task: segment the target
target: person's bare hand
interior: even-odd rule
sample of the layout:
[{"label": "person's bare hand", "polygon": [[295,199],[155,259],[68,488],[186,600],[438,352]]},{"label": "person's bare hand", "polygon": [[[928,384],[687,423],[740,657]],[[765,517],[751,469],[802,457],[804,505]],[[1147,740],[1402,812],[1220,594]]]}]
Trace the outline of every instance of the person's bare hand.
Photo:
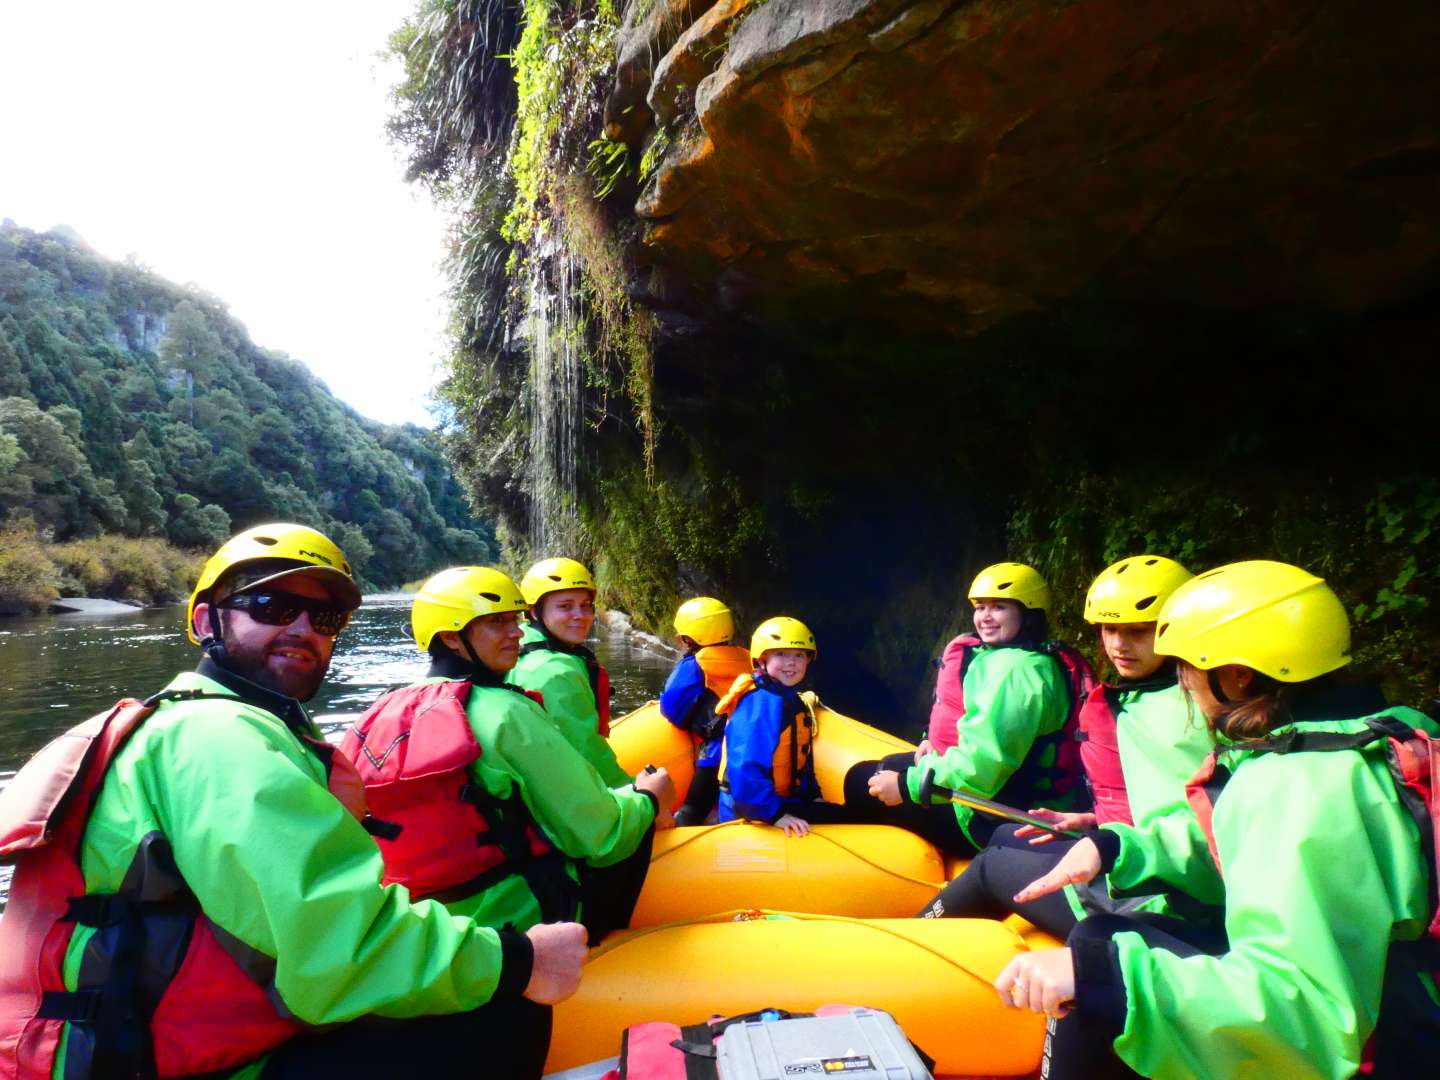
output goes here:
[{"label": "person's bare hand", "polygon": [[776,827],[781,828],[787,836],[804,837],[810,832],[811,824],[802,818],[789,814],[783,814],[773,823]]},{"label": "person's bare hand", "polygon": [[1075,979],[1072,951],[1066,948],[1023,953],[1014,957],[1002,971],[994,983],[1002,1003],[1008,1007],[1023,1008],[1057,1018],[1065,1016],[1070,1010],[1075,994]]},{"label": "person's bare hand", "polygon": [[657,804],[656,823],[657,831],[673,827],[673,808],[676,801],[676,792],[673,780],[666,768],[660,767],[652,771],[648,769],[638,774],[634,782],[635,789],[648,792],[654,796]]},{"label": "person's bare hand", "polygon": [[576,993],[580,982],[582,966],[587,953],[587,932],[580,923],[561,923],[539,924],[530,928],[526,934],[532,945],[534,957],[531,976],[524,991],[524,997],[539,1004],[554,1005]]},{"label": "person's bare hand", "polygon": [[1094,841],[1087,838],[1079,841],[1066,853],[1051,871],[1032,882],[1014,896],[1014,903],[1025,903],[1054,892],[1069,884],[1079,884],[1093,880],[1102,870],[1100,853]]},{"label": "person's bare hand", "polygon": [[[1042,820],[1058,829],[1079,832],[1083,832],[1095,827],[1097,819],[1093,813],[1067,813],[1054,811],[1046,808],[1035,808],[1028,811],[1029,816]],[[1016,837],[1032,837],[1028,843],[1035,845],[1048,843],[1057,838],[1057,834],[1029,825],[1024,825],[1014,831]]]},{"label": "person's bare hand", "polygon": [[900,774],[893,770],[882,770],[871,776],[868,782],[868,790],[870,795],[888,806],[898,806],[902,801],[899,785],[900,781]]},{"label": "person's bare hand", "polygon": [[918,765],[922,758],[933,751],[933,747],[928,737],[923,739],[917,747],[914,756],[914,762]]}]

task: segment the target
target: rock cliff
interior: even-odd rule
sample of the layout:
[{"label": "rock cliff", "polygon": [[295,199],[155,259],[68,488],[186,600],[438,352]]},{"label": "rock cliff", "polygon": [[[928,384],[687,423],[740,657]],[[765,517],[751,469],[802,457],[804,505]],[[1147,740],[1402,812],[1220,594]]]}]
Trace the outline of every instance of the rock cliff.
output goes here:
[{"label": "rock cliff", "polygon": [[[912,723],[923,710],[926,659],[962,620],[964,583],[979,564],[1008,555],[1034,560],[1056,580],[1063,631],[1077,637],[1078,592],[1107,560],[1148,547],[1201,566],[1240,557],[1287,557],[1330,575],[1358,612],[1361,656],[1412,696],[1433,685],[1439,624],[1425,594],[1440,585],[1440,561],[1416,552],[1440,519],[1427,374],[1440,333],[1435,307],[1440,223],[1440,9],[1414,0],[1222,0],[1202,5],[1119,0],[636,0],[623,8],[530,1],[515,31],[547,19],[561,56],[568,36],[613,18],[613,53],[546,144],[548,235],[577,258],[593,310],[639,327],[619,383],[606,374],[604,325],[593,336],[577,508],[616,602],[659,626],[678,594],[706,588],[733,597],[752,621],[781,609],[810,618],[821,638],[822,673],[858,701]],[[468,363],[514,385],[517,354],[475,347]],[[574,176],[610,162],[601,198],[577,197]],[[470,426],[473,445],[496,445],[500,409]],[[557,262],[551,253],[528,264],[554,295]],[[472,451],[468,466],[483,488],[487,465]]]}]

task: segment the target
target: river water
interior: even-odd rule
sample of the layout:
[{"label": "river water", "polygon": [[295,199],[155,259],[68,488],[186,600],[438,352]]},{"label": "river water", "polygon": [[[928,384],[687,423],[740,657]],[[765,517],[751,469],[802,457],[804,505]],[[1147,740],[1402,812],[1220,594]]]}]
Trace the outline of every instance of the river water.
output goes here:
[{"label": "river water", "polygon": [[[56,735],[125,696],[144,697],[164,687],[177,671],[193,667],[200,655],[183,633],[184,607],[142,609],[120,616],[67,615],[0,619],[0,788],[24,761]],[[368,597],[337,642],[327,682],[307,707],[325,732],[332,735],[387,688],[417,680],[427,667],[427,659],[416,649],[409,628],[410,595],[396,593]],[[590,643],[611,675],[614,713],[619,716],[656,696],[676,659],[635,636],[612,629],[597,620],[597,637]],[[10,870],[0,867],[0,905],[3,900]]]}]

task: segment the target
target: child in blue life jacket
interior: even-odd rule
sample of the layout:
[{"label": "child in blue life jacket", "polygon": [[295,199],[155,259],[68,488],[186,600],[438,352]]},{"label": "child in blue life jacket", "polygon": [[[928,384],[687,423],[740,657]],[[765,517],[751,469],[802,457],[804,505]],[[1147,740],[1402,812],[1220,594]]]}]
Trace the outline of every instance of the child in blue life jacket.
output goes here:
[{"label": "child in blue life jacket", "polygon": [[725,719],[715,709],[738,678],[752,671],[748,651],[731,643],[735,631],[732,613],[724,603],[711,597],[695,597],[681,604],[674,617],[674,626],[679,642],[686,654],[673,669],[659,698],[660,711],[672,725],[690,733],[697,746],[696,769],[684,803],[674,814],[676,826],[703,825],[717,804]]},{"label": "child in blue life jacket", "polygon": [[[1193,575],[1176,561],[1153,554],[1119,560],[1096,577],[1087,594],[1084,618],[1097,627],[1101,645],[1116,674],[1114,681],[1096,686],[1082,703],[1079,715],[1080,754],[1094,809],[1087,812],[1032,809],[1028,813],[1066,831],[1081,832],[1116,821],[1142,829],[1172,814],[1188,812],[1185,785],[1215,745],[1208,726],[1193,711],[1177,680],[1176,663],[1155,653],[1156,617],[1169,596]],[[1153,895],[1112,897],[1103,878],[1091,885],[1076,886],[1020,906],[1012,898],[1025,885],[1051,870],[1074,842],[1029,826],[1001,825],[983,851],[921,911],[921,916],[1002,918],[1015,911],[1045,931],[1063,938],[1085,915],[1119,911],[1199,918],[1213,922],[1218,912],[1200,910],[1199,902],[1158,888]]]},{"label": "child in blue life jacket", "polygon": [[727,717],[720,773],[719,821],[743,819],[780,826],[787,835],[804,837],[813,823],[845,820],[844,808],[819,802],[820,793],[813,767],[814,716],[797,692],[817,651],[812,632],[799,620],[781,616],[764,621],[752,635],[750,657],[754,664],[753,674],[742,676],[720,702],[716,713]]}]

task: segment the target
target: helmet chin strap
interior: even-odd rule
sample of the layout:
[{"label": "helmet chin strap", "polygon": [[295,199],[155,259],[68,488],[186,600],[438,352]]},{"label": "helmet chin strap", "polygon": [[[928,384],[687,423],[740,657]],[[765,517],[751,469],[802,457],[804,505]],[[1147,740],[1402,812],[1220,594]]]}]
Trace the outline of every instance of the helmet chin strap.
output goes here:
[{"label": "helmet chin strap", "polygon": [[1218,667],[1207,670],[1207,679],[1210,691],[1217,701],[1223,704],[1232,704],[1234,699],[1225,693],[1220,680]]},{"label": "helmet chin strap", "polygon": [[460,641],[473,667],[478,670],[489,670],[483,663],[473,648],[463,630],[458,635]]},{"label": "helmet chin strap", "polygon": [[218,607],[213,601],[207,604],[207,614],[210,627],[210,632],[202,639],[200,646],[205,654],[214,662],[220,666],[228,668],[228,657],[222,636],[220,621],[218,614]]}]

